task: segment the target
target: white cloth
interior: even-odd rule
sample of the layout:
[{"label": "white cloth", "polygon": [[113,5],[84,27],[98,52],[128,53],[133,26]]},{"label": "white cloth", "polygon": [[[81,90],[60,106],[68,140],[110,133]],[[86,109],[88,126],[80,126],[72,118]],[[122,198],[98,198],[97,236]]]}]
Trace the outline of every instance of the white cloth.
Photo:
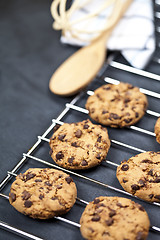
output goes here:
[{"label": "white cloth", "polygon": [[[133,66],[140,69],[144,68],[149,61],[155,49],[154,21],[153,8],[152,4],[152,0],[134,0],[113,31],[108,41],[107,40],[106,47],[110,50],[119,50],[129,63]],[[82,16],[84,16],[89,12],[93,11],[95,8],[106,0],[92,0],[91,3],[81,9],[76,10],[72,16],[72,21]],[[85,22],[81,22],[81,27],[87,28],[91,30],[95,27],[102,27],[105,19],[106,19],[107,11],[102,11],[104,12],[93,20],[86,24]],[[84,46],[86,43],[77,39],[72,37],[68,32],[65,32],[65,35],[61,36],[61,42],[73,45]],[[88,39],[89,39],[90,34],[87,35]]]}]

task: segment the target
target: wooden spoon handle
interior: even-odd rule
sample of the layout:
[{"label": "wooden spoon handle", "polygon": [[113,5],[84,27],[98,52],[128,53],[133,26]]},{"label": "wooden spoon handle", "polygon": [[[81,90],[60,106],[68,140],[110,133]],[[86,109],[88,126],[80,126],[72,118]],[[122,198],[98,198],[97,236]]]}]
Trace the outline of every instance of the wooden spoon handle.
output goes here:
[{"label": "wooden spoon handle", "polygon": [[128,7],[133,0],[125,0],[125,4],[123,0],[118,0],[119,2],[120,9],[115,7],[114,15],[111,20],[106,31],[98,38],[91,43],[91,44],[87,46],[82,48],[76,52],[63,63],[55,72],[52,76],[50,80],[49,87],[52,92],[58,95],[67,96],[73,95],[78,92],[83,88],[88,85],[89,82],[92,81],[95,76],[102,66],[104,62],[106,54],[106,43],[113,29]]}]

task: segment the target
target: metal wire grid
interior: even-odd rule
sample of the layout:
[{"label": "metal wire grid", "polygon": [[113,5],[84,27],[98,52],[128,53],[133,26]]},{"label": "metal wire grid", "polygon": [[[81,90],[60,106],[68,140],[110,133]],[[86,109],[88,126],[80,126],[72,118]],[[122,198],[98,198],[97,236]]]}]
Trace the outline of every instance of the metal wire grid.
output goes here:
[{"label": "metal wire grid", "polygon": [[[67,115],[72,114],[71,110],[78,112],[81,114],[88,114],[88,110],[83,107],[77,105],[80,99],[84,98],[84,94],[87,96],[93,94],[93,91],[89,90],[79,94],[69,103],[67,103],[65,108],[61,114],[55,119],[53,119],[51,124],[47,130],[40,136],[39,135],[37,141],[31,148],[28,152],[23,154],[23,157],[10,172],[8,172],[4,180],[0,184],[0,196],[8,201],[8,196],[2,193],[5,188],[10,182],[10,180],[16,176],[18,172],[29,159],[31,159],[37,162],[44,164],[44,166],[53,167],[61,170],[70,174],[71,175],[84,180],[111,190],[134,199],[135,197],[121,189],[117,188],[113,186],[87,176],[62,168],[47,161],[41,158],[33,156],[37,149],[41,147],[42,142],[49,142],[49,138],[46,137],[51,133],[53,129],[56,124],[63,124],[62,119]],[[105,67],[109,66],[113,68],[118,69],[125,72],[129,72],[136,75],[152,79],[154,81],[160,81],[160,76],[156,74],[147,71],[139,70],[122,63],[113,60],[114,56],[111,56]],[[10,231],[25,238],[30,239],[41,240],[42,238],[36,236],[19,229],[12,226],[7,223],[0,221],[0,228]],[[111,146],[116,145],[138,152],[145,152],[146,150],[133,146],[127,144],[127,143],[119,141],[116,139],[111,139]],[[155,138],[154,132],[135,126],[131,126],[127,128]],[[140,88],[140,91],[151,97],[155,98],[160,99],[160,94],[156,92],[144,88]],[[108,77],[103,77],[103,73],[98,75],[99,80],[101,79],[107,83],[118,84],[120,80]],[[80,224],[76,222],[63,217],[55,217],[55,219],[65,222],[79,228]],[[150,115],[148,116],[160,117],[160,113],[151,110],[147,110],[146,114]],[[106,164],[112,167],[112,166],[116,168],[118,164],[108,160],[105,160]],[[156,226],[151,226],[150,230],[154,231],[159,234],[160,228]],[[77,198],[77,202],[79,202],[85,205],[89,203],[84,199]],[[153,57],[152,60],[158,64],[160,63],[160,59]],[[155,14],[155,18],[160,19],[160,12],[156,11]],[[153,203],[148,203],[159,207],[160,204],[155,202]],[[157,34],[160,34],[160,27],[156,27]],[[160,1],[158,0],[154,3],[159,7],[160,5]],[[160,42],[157,42],[157,48],[160,48]],[[142,202],[143,200],[138,199]]]},{"label": "metal wire grid", "polygon": [[[28,152],[23,154],[23,157],[18,163],[12,170],[12,171],[8,173],[5,179],[1,182],[0,187],[1,191],[4,188],[12,177],[16,176],[16,172],[21,168],[28,158],[33,160],[44,164],[50,167],[54,167],[64,171],[72,175],[86,180],[112,190],[131,197],[136,198],[123,190],[117,188],[86,176],[69,170],[64,169],[60,167],[50,163],[43,159],[36,157],[32,155],[36,149],[40,146],[41,142],[49,142],[49,138],[46,137],[52,132],[53,128],[56,124],[63,124],[62,120],[65,115],[70,114],[71,109],[77,111],[81,113],[88,114],[88,110],[85,109],[76,105],[79,99],[83,97],[84,93],[83,92],[77,96],[69,103],[66,104],[66,107],[63,112],[59,115],[57,119],[52,119],[52,123],[42,136],[38,136],[38,140]],[[159,75],[154,74],[144,71],[135,69],[128,66],[115,61],[111,61],[109,65],[112,67],[117,68],[117,67],[126,72],[127,71],[147,77],[151,78],[157,81],[160,81]],[[30,239],[42,239],[33,235],[20,230],[0,221],[0,227],[1,227]],[[115,144],[126,148],[131,149],[137,152],[145,152],[145,150],[129,145],[123,142],[118,141],[115,139],[111,139],[111,144]],[[155,135],[153,132],[134,126],[130,126],[129,129],[136,131],[155,137]],[[155,98],[160,98],[160,94],[146,89],[140,88],[141,92],[145,92],[145,94]],[[62,217],[56,217],[56,219],[66,222],[80,228],[80,226],[78,223],[71,221]],[[111,78],[105,77],[103,81],[110,83],[117,84],[119,81]],[[159,113],[147,109],[147,114],[157,117],[160,117]],[[106,159],[106,164],[116,167],[119,165]],[[8,196],[0,192],[0,196],[8,200]],[[160,231],[159,227],[153,226],[150,228],[153,230]],[[87,201],[78,198],[77,201],[80,201],[82,203],[87,204]],[[84,94],[90,95],[94,92],[88,90]],[[160,203],[152,203],[153,205],[160,206]]]}]

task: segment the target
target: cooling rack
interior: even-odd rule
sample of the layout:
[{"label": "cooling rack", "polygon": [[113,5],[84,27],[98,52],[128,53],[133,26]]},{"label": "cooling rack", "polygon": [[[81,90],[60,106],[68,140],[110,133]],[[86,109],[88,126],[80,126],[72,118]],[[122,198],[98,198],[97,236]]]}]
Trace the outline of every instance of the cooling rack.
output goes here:
[{"label": "cooling rack", "polygon": [[[88,202],[93,200],[96,196],[105,195],[126,197],[143,205],[148,213],[151,221],[151,226],[148,240],[154,239],[155,240],[160,239],[160,228],[159,213],[160,203],[148,203],[139,199],[124,191],[117,181],[115,174],[117,167],[123,159],[127,159],[135,154],[151,150],[156,151],[160,151],[160,145],[155,141],[154,126],[157,119],[160,115],[160,71],[159,67],[160,61],[158,54],[160,49],[160,0],[155,2],[155,16],[156,28],[155,28],[157,43],[156,51],[149,65],[146,70],[139,70],[129,66],[120,54],[110,53],[102,69],[92,83],[88,86],[86,90],[73,98],[71,102],[67,103],[60,115],[52,119],[50,125],[42,135],[37,136],[37,140],[30,150],[22,154],[22,159],[17,160],[15,167],[6,173],[6,176],[0,184],[0,198],[3,199],[6,215],[10,215],[10,211],[14,212],[16,219],[16,227],[12,224],[0,220],[0,228],[6,231],[12,232],[14,236],[20,236],[27,239],[34,239],[38,240],[43,239],[64,239],[68,237],[68,239],[82,239],[79,229],[79,220],[84,208]],[[49,154],[49,139],[53,133],[53,129],[56,124],[62,124],[65,122],[76,122],[89,118],[88,113],[84,106],[89,95],[92,95],[94,90],[103,84],[112,83],[110,84],[118,84],[120,81],[127,82],[139,87],[141,92],[145,93],[148,98],[149,106],[145,115],[140,122],[133,126],[123,129],[114,129],[107,127],[111,141],[111,148],[108,153],[107,158],[100,166],[89,170],[81,171],[72,171],[64,169],[54,164]],[[70,212],[61,217],[57,217],[48,221],[39,221],[31,219],[17,212],[12,208],[9,207],[8,196],[11,184],[14,180],[16,175],[30,167],[49,167],[59,169],[71,175],[77,185],[78,195],[76,203]],[[31,225],[35,225],[35,232],[28,231]],[[43,229],[43,234],[39,234],[39,229]]]}]

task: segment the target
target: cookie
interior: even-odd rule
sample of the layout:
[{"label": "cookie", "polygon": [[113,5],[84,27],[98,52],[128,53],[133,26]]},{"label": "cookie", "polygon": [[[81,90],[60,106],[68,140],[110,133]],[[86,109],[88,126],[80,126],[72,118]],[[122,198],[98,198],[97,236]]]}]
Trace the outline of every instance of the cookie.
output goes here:
[{"label": "cookie", "polygon": [[86,120],[76,123],[65,123],[61,126],[58,129],[53,135],[51,139],[49,144],[51,149],[50,154],[53,159],[58,165],[68,169],[87,169],[95,166],[101,163],[106,156],[110,147],[110,141],[108,135],[107,129],[99,125],[92,124],[90,120]]},{"label": "cookie", "polygon": [[9,201],[12,206],[20,212],[33,218],[44,219],[52,218],[52,217],[63,214],[69,211],[75,203],[77,194],[76,186],[71,177],[65,173],[61,171],[47,168],[43,169],[39,168],[30,168],[25,173],[17,175],[16,179],[11,186],[9,197]]},{"label": "cookie", "polygon": [[145,240],[148,234],[150,223],[148,216],[146,212],[142,206],[126,198],[116,197],[106,197],[102,196],[96,198],[91,202],[87,205],[82,215],[80,220],[81,228],[80,228],[82,236],[86,239],[91,240]]},{"label": "cookie", "polygon": [[145,95],[138,90],[140,88],[134,87],[130,84],[126,83],[120,83],[117,85],[108,84],[102,86],[95,91],[93,95],[89,97],[86,103],[86,109],[88,109],[90,117],[96,121],[104,125],[114,127],[123,127],[135,124],[137,122],[142,118],[145,113],[148,104],[147,99]]},{"label": "cookie", "polygon": [[156,135],[156,140],[159,144],[160,142],[160,118],[158,118],[155,125],[154,131]]},{"label": "cookie", "polygon": [[123,160],[121,164],[117,169],[117,177],[120,183],[125,190],[130,193],[146,201],[153,202],[160,202],[160,152],[150,152],[152,151],[148,152],[142,153],[130,158],[128,161]]}]

